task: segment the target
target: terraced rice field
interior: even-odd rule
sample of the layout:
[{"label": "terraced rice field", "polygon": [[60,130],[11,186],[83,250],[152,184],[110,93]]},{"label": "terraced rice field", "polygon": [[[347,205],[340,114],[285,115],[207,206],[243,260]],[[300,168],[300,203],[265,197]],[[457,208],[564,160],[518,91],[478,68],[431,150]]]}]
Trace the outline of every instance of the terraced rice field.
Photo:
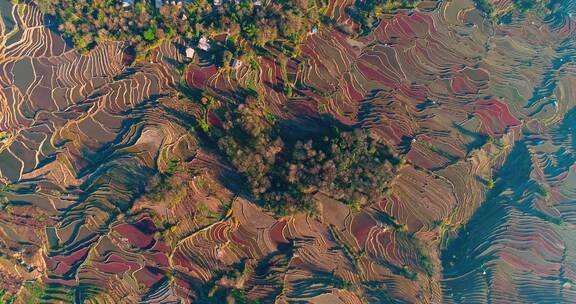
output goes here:
[{"label": "terraced rice field", "polygon": [[[185,62],[177,41],[165,41],[144,60],[129,66],[124,64],[128,44],[104,41],[88,54],[80,54],[44,24],[44,17],[33,3],[12,5],[0,1],[0,222],[0,288],[25,299],[24,287],[39,280],[44,288],[39,303],[210,303],[220,289],[240,289],[247,300],[262,303],[576,303],[576,50],[576,1],[561,1],[562,10],[545,18],[532,15],[515,18],[508,24],[493,23],[468,0],[424,1],[413,11],[399,10],[384,14],[378,26],[366,36],[353,37],[326,26],[303,41],[300,55],[280,61],[279,57],[258,57],[256,68],[246,64],[229,74],[206,60],[190,64],[182,75],[177,66]],[[212,94],[223,102],[236,102],[240,88],[256,87],[263,91],[261,107],[276,119],[304,128],[323,114],[330,114],[343,124],[372,130],[405,160],[382,201],[354,208],[321,193],[315,196],[318,212],[276,217],[240,193],[242,179],[220,155],[191,129],[194,115],[202,112],[202,106],[178,92],[181,84]],[[353,28],[359,27],[346,13],[351,1],[332,1],[326,15]],[[208,113],[210,128],[222,125],[216,113]],[[511,1],[491,1],[498,10],[506,10]],[[293,85],[295,93],[289,99],[281,89]],[[268,45],[271,55],[280,51]]]}]

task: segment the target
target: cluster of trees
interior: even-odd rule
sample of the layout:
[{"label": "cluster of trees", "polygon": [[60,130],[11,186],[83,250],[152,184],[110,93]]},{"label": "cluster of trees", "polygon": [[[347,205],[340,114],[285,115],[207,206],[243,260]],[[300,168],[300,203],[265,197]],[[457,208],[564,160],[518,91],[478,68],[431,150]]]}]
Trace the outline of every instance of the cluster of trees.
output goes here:
[{"label": "cluster of trees", "polygon": [[196,26],[196,31],[205,33],[209,36],[225,32],[229,34],[232,39],[243,38],[258,46],[262,46],[277,39],[285,39],[297,44],[319,19],[318,10],[313,3],[306,0],[298,0],[274,1],[266,5],[256,5],[250,0],[235,1],[231,0],[224,0],[221,6],[214,6],[210,3],[206,4],[206,0],[198,0],[187,6],[192,23]]},{"label": "cluster of trees", "polygon": [[128,41],[136,45],[143,45],[152,43],[158,38],[174,34],[173,30],[152,13],[152,1],[137,2],[132,9],[124,9],[120,0],[37,0],[42,11],[55,17],[59,24],[59,29],[65,37],[71,40],[78,49],[86,51],[92,48],[99,42],[110,40]]},{"label": "cluster of trees", "polygon": [[380,200],[384,194],[385,189],[400,162],[391,153],[387,147],[365,130],[342,131],[337,128],[304,138],[295,138],[282,133],[275,123],[266,118],[266,114],[254,105],[243,104],[234,109],[226,112],[223,132],[218,137],[218,145],[234,166],[246,179],[251,194],[267,208],[281,214],[302,210],[309,210],[312,206],[312,198],[318,191],[350,204],[362,204]]},{"label": "cluster of trees", "polygon": [[365,33],[372,29],[378,22],[379,16],[385,11],[401,8],[414,8],[421,0],[357,0],[354,5],[349,9],[349,13],[360,25],[363,33]]},{"label": "cluster of trees", "polygon": [[158,9],[154,7],[154,1],[136,0],[134,5],[123,9],[121,0],[37,0],[43,11],[55,17],[59,22],[59,30],[68,38],[73,41],[76,47],[82,50],[89,50],[99,42],[109,40],[129,41],[141,49],[165,37],[178,36],[195,42],[202,34],[209,37],[226,33],[233,42],[241,38],[257,46],[262,46],[279,38],[297,44],[319,19],[318,11],[314,3],[306,0],[276,1],[267,5],[256,4],[250,0],[224,0],[221,5],[215,5],[209,0],[197,0],[187,1],[182,5],[165,4]]}]

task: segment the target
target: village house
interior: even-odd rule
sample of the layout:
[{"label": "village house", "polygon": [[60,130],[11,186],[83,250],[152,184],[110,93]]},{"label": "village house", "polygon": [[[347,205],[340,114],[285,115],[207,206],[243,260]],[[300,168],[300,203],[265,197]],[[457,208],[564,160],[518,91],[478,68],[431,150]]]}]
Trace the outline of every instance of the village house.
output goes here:
[{"label": "village house", "polygon": [[161,6],[166,5],[174,5],[181,6],[183,5],[183,1],[167,0],[155,0],[155,6],[158,10]]},{"label": "village house", "polygon": [[208,44],[208,39],[204,36],[202,36],[199,41],[197,47],[202,50],[204,51],[208,51],[211,47],[209,43]]},{"label": "village house", "polygon": [[311,30],[310,33],[311,34],[316,34],[318,31],[318,26],[316,25],[314,25]]},{"label": "village house", "polygon": [[239,69],[243,64],[243,62],[241,60],[237,59],[233,59],[232,63],[231,65],[232,69]]},{"label": "village house", "polygon": [[194,56],[195,52],[193,48],[189,47],[186,50],[185,54],[188,59],[192,59]]},{"label": "village house", "polygon": [[123,0],[122,3],[122,7],[126,8],[129,7],[133,6],[134,2],[134,0]]}]

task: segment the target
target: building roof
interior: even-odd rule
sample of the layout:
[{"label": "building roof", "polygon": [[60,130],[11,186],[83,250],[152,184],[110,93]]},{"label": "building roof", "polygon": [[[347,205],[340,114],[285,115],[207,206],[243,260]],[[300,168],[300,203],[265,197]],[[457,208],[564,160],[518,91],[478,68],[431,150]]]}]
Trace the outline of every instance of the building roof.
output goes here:
[{"label": "building roof", "polygon": [[241,67],[243,64],[243,62],[241,60],[237,59],[233,59],[232,61],[232,65],[231,65],[233,69],[237,69]]},{"label": "building roof", "polygon": [[195,52],[193,48],[189,47],[186,50],[186,57],[192,59],[194,56]]},{"label": "building roof", "polygon": [[207,51],[211,48],[210,44],[208,43],[208,39],[204,36],[202,36],[199,41],[197,47],[202,50]]}]

